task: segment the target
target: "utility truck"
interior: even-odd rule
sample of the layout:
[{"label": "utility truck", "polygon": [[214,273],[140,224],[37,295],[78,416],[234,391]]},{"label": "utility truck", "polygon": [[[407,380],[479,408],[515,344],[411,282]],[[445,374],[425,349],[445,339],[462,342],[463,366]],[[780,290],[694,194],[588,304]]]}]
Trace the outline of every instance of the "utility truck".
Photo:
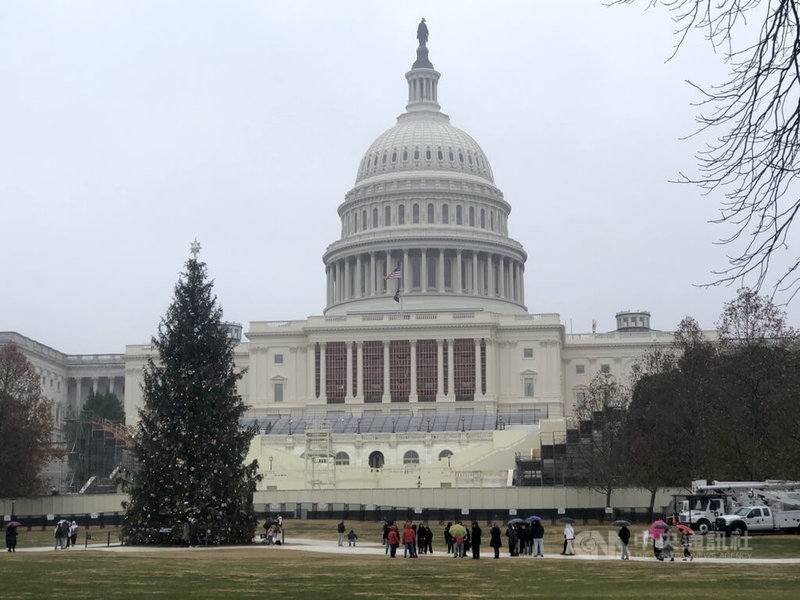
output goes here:
[{"label": "utility truck", "polygon": [[800,533],[800,482],[782,481],[748,482],[758,484],[748,488],[745,495],[740,495],[737,500],[741,504],[734,512],[717,516],[714,522],[715,529],[729,535],[741,535],[747,532],[785,532]]},{"label": "utility truck", "polygon": [[[734,515],[741,507],[752,507],[759,503],[769,505],[778,501],[775,494],[785,497],[791,503],[791,494],[800,486],[799,482],[773,480],[761,481],[714,481],[709,484],[706,480],[696,480],[692,482],[691,493],[673,496],[674,508],[680,523],[690,527],[699,533],[704,534],[717,527],[716,522],[719,517]],[[770,503],[759,501],[759,494],[770,496]],[[762,512],[758,526],[765,519]],[[781,520],[780,530],[785,528]],[[773,510],[769,510],[771,518]]]}]

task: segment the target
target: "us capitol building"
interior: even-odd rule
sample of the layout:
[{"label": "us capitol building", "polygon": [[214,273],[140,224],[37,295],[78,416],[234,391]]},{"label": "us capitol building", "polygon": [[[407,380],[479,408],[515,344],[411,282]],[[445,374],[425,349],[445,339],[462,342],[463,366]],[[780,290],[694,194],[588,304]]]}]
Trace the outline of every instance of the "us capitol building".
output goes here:
[{"label": "us capitol building", "polygon": [[[236,366],[247,371],[239,390],[250,408],[245,424],[258,429],[250,454],[259,460],[263,475],[261,490],[447,487],[499,487],[512,485],[516,455],[546,458],[545,443],[552,448],[565,441],[565,420],[586,394],[589,382],[600,371],[625,380],[642,354],[653,344],[670,344],[673,334],[651,330],[648,311],[626,311],[616,314],[617,330],[607,333],[568,334],[558,315],[529,313],[524,292],[526,252],[507,232],[511,206],[495,183],[489,160],[475,139],[453,125],[440,108],[438,90],[440,75],[428,58],[426,25],[421,24],[415,62],[407,73],[408,91],[406,109],[394,125],[375,139],[358,164],[355,182],[338,209],[342,235],[323,253],[326,281],[324,314],[297,321],[251,321],[243,336],[241,325],[229,324],[230,334],[237,339]],[[114,392],[123,399],[129,425],[134,423],[143,400],[141,382],[150,345],[127,345],[124,355],[66,355],[17,333],[0,333],[0,345],[14,341],[36,366],[58,422],[78,411],[90,390]]]}]

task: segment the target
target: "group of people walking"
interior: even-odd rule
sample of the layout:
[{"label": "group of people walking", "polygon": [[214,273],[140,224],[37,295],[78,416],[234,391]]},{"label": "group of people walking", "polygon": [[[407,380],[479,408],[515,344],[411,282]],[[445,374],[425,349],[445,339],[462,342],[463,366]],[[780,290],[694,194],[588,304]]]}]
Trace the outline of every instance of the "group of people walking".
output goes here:
[{"label": "group of people walking", "polygon": [[526,556],[543,557],[543,549],[544,527],[541,519],[535,519],[531,521],[523,523],[510,523],[507,528],[505,534],[508,539],[509,556]]},{"label": "group of people walking", "polygon": [[397,549],[402,542],[404,549],[404,558],[417,558],[419,554],[433,554],[433,537],[430,528],[423,524],[419,525],[413,524],[409,521],[405,522],[402,532],[398,531],[397,525],[393,521],[388,521],[384,524],[383,531],[383,543],[386,553],[392,558],[396,557]]},{"label": "group of people walking", "polygon": [[63,519],[57,522],[54,533],[55,541],[55,550],[69,548],[70,545],[74,546],[76,545],[79,528],[75,520],[70,522]]}]

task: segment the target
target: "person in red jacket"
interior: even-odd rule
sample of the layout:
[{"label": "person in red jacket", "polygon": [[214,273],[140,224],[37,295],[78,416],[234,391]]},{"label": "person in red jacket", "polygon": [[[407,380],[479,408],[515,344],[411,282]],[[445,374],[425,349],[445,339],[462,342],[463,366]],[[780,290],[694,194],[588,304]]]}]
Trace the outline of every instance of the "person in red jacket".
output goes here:
[{"label": "person in red jacket", "polygon": [[396,525],[390,524],[389,530],[387,538],[390,550],[390,554],[391,558],[395,558],[398,545],[399,545],[399,537]]},{"label": "person in red jacket", "polygon": [[414,558],[416,557],[415,548],[416,536],[414,531],[410,522],[406,522],[404,528],[402,536],[402,541],[404,545],[404,557]]}]

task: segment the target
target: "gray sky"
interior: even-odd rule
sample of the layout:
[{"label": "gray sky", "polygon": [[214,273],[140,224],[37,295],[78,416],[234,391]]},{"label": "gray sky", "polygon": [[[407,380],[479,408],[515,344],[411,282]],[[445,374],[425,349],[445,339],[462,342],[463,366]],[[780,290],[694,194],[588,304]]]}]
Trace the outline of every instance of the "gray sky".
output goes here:
[{"label": "gray sky", "polygon": [[407,91],[404,75],[415,58],[417,22],[426,16],[431,60],[441,75],[438,99],[453,124],[476,138],[491,162],[496,182],[512,207],[508,230],[527,249],[526,300],[530,312],[558,312],[568,331],[587,332],[596,318],[600,332],[614,328],[614,313],[624,309],[649,309],[655,329],[673,329],[686,314],[711,329],[735,288],[696,288],[725,264],[726,248],[713,245],[727,230],[706,222],[717,214],[719,198],[704,198],[696,188],[667,183],[681,170],[692,172],[699,139],[679,140],[694,130],[696,93],[684,80],[714,83],[726,74],[721,59],[697,37],[671,63],[672,27],[667,11],[628,7],[604,8],[599,0],[421,2],[323,1],[0,0],[0,330],[14,330],[68,353],[123,352],[125,344],[148,343],[167,307],[191,242],[197,236],[226,319],[242,322],[295,319],[322,312],[326,295],[322,253],[341,233],[336,209],[352,186],[362,154],[404,109]]}]

